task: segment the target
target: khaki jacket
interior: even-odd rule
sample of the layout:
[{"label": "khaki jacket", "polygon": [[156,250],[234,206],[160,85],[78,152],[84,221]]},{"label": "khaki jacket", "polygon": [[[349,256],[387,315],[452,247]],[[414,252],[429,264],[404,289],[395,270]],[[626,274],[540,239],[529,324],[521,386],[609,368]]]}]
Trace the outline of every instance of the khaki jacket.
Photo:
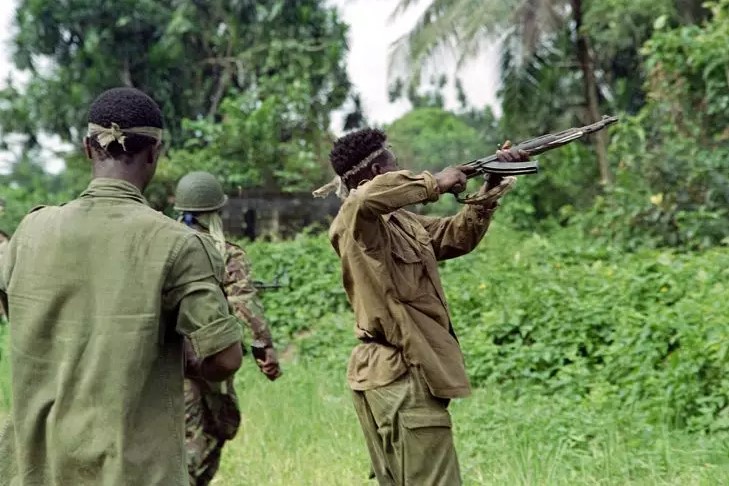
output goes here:
[{"label": "khaki jacket", "polygon": [[363,342],[353,350],[348,367],[348,381],[353,390],[367,390],[391,383],[414,365],[420,368],[432,394],[437,397],[452,398],[468,396],[470,388],[461,351],[451,325],[446,299],[439,275],[437,262],[466,254],[475,248],[488,228],[493,211],[467,206],[453,217],[439,218],[418,215],[402,209],[408,205],[436,201],[439,196],[436,180],[430,173],[414,174],[408,171],[397,171],[378,176],[354,190],[344,202],[330,229],[330,240],[341,261],[344,287],[355,314],[355,334]]}]

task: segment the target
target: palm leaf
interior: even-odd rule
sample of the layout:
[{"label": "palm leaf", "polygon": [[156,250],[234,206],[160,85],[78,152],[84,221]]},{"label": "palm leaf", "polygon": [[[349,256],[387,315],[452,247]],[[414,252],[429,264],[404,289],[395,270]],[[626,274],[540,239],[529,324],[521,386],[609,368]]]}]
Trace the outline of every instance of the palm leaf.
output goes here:
[{"label": "palm leaf", "polygon": [[[503,48],[511,48],[518,51],[517,58],[523,59],[534,53],[541,41],[562,25],[568,12],[565,0],[432,0],[411,31],[393,43],[390,58],[390,72],[395,71],[404,65],[408,66],[413,80],[418,78],[422,65],[442,48],[456,54],[459,65],[481,52],[485,42],[499,42],[514,35],[520,39],[520,48],[514,43],[503,44]],[[401,0],[392,15],[400,15],[416,4],[419,0]]]}]

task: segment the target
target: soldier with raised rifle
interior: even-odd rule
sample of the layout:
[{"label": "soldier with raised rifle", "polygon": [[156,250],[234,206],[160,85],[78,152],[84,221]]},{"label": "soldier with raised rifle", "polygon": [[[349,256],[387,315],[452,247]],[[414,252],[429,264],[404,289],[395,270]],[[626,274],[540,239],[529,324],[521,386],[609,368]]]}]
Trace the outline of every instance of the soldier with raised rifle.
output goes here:
[{"label": "soldier with raised rifle", "polygon": [[[366,128],[336,140],[329,160],[338,177],[333,183],[315,192],[315,196],[322,196],[335,188],[344,201],[329,231],[330,240],[341,261],[344,287],[355,314],[355,333],[360,342],[353,350],[348,367],[348,381],[353,393],[355,409],[363,431],[376,478],[381,485],[459,485],[461,479],[451,428],[448,401],[471,394],[463,357],[450,319],[446,300],[439,276],[437,262],[464,255],[475,248],[486,233],[499,199],[514,185],[515,177],[493,177],[483,186],[477,204],[469,204],[455,216],[444,218],[424,216],[405,210],[407,206],[435,201],[447,193],[463,191],[472,168],[450,167],[436,174],[400,170],[395,155],[386,143],[386,134],[379,130]],[[501,162],[522,162],[529,158],[524,152],[509,149],[508,142],[497,155]]]}]

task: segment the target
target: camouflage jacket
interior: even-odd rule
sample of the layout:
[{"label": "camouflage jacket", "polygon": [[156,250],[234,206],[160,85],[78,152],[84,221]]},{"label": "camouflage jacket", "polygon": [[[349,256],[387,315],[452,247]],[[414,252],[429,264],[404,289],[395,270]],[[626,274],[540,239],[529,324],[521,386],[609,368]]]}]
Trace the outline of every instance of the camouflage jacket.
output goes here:
[{"label": "camouflage jacket", "polygon": [[253,284],[250,261],[244,250],[238,246],[226,241],[226,251],[225,258],[226,272],[223,284],[232,313],[248,325],[255,340],[263,340],[268,346],[272,345],[272,338],[270,330],[264,317],[262,303]]}]

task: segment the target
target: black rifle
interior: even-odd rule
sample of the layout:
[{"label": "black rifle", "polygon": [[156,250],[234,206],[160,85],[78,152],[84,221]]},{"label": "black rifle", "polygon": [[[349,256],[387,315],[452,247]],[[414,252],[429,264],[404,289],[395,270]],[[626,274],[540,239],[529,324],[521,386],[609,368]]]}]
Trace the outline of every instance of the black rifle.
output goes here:
[{"label": "black rifle", "polygon": [[[601,121],[586,126],[568,129],[557,133],[545,135],[522,142],[513,148],[524,151],[531,156],[537,155],[547,151],[570,143],[592,133],[599,131],[618,121],[618,117],[610,116],[603,116]],[[537,173],[539,169],[537,160],[531,160],[524,162],[503,162],[499,161],[496,154],[472,161],[463,165],[476,170],[468,174],[468,179],[479,175],[492,174],[500,176],[511,176]]]},{"label": "black rifle", "polygon": [[283,270],[275,275],[273,282],[268,283],[258,280],[253,281],[253,285],[256,290],[275,290],[283,288],[291,289],[291,284],[290,279],[286,270]]}]

